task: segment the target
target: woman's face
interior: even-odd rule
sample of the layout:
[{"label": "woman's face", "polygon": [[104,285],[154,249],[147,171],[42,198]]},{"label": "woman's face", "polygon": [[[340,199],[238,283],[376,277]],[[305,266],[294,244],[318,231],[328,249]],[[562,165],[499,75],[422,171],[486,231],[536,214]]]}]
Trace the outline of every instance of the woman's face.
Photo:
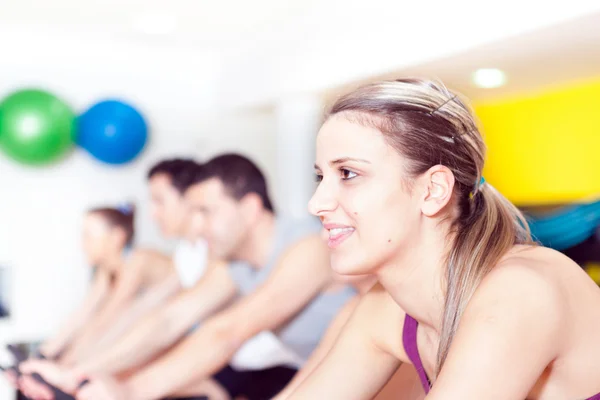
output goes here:
[{"label": "woman's face", "polygon": [[330,249],[332,267],[337,273],[351,275],[373,273],[381,266],[390,261],[400,252],[406,251],[412,238],[418,235],[420,212],[419,201],[412,196],[407,188],[404,161],[397,151],[386,142],[382,133],[376,129],[352,121],[339,114],[328,119],[322,127],[317,137],[316,172],[319,183],[315,193],[309,204],[310,212],[321,219],[324,226],[324,237]]},{"label": "woman's face", "polygon": [[117,249],[120,238],[118,230],[110,226],[102,216],[92,213],[86,215],[83,226],[82,238],[84,253],[89,264],[94,266],[98,266],[109,256],[120,249]]}]

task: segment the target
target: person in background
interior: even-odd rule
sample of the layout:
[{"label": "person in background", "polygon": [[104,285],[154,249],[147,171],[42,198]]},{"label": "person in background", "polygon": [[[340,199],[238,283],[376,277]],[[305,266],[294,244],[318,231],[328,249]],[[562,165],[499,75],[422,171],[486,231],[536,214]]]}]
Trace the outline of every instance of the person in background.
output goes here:
[{"label": "person in background", "polygon": [[95,208],[88,211],[84,219],[82,239],[83,247],[88,263],[94,266],[95,273],[87,295],[80,307],[75,311],[56,335],[43,343],[40,348],[40,352],[45,358],[62,360],[67,359],[81,343],[80,341],[88,332],[93,331],[98,321],[106,315],[112,315],[129,305],[136,294],[157,284],[167,274],[168,266],[163,263],[147,263],[148,256],[144,250],[138,251],[133,249],[134,233],[134,221],[135,209],[131,203],[115,208],[105,207]]},{"label": "person in background", "polygon": [[[94,370],[83,371],[83,375],[90,377],[91,381],[76,393],[79,400],[104,399],[153,399],[172,396],[192,383],[212,377],[226,390],[226,398],[244,397],[251,400],[271,398],[287,385],[297,370],[289,365],[289,360],[278,357],[262,360],[261,369],[241,371],[231,365],[233,356],[249,340],[261,332],[271,331],[285,347],[304,360],[312,353],[332,319],[356,291],[352,288],[338,282],[329,266],[327,249],[319,238],[317,220],[294,221],[276,217],[268,194],[264,177],[256,165],[246,158],[236,154],[225,154],[211,160],[202,168],[185,192],[185,198],[192,208],[194,233],[206,239],[211,253],[233,263],[210,269],[202,281],[209,288],[214,288],[198,306],[234,303],[207,319],[203,324],[164,355],[126,379],[117,380],[96,374]],[[120,368],[136,354],[128,353],[109,361]]]},{"label": "person in background", "polygon": [[[22,369],[28,372],[39,372],[60,386],[68,392],[73,391],[83,370],[123,377],[130,375],[137,369],[151,361],[191,331],[205,318],[223,305],[219,281],[212,280],[207,283],[203,278],[204,272],[218,266],[223,267],[220,262],[207,260],[206,243],[197,235],[191,238],[187,233],[187,207],[181,202],[181,194],[190,175],[188,171],[203,168],[190,160],[164,160],[150,169],[149,178],[153,202],[153,214],[165,236],[188,236],[184,253],[179,245],[174,258],[181,286],[187,288],[163,305],[129,331],[112,346],[65,371],[60,371],[56,366],[40,363],[28,363]],[[265,363],[281,362],[291,365],[300,365],[301,361],[280,343],[276,337],[268,332],[261,332],[244,345],[233,358],[232,363],[239,370],[259,370]],[[225,392],[215,381],[203,379],[186,386],[173,395],[184,397],[204,394],[216,399]],[[57,374],[62,374],[62,379],[54,379]],[[205,244],[198,247],[194,243]],[[192,251],[199,247],[202,251]],[[40,392],[29,391],[33,395]],[[72,385],[63,384],[70,381]]]},{"label": "person in background", "polygon": [[[168,264],[158,262],[148,263],[148,259],[153,256],[144,251],[133,250],[135,209],[131,203],[117,207],[100,207],[91,209],[86,213],[83,224],[82,237],[83,250],[89,265],[94,266],[94,275],[87,294],[80,306],[76,309],[54,336],[48,339],[40,346],[39,353],[40,357],[67,364],[83,346],[80,340],[91,333],[95,336],[101,336],[103,332],[91,330],[101,316],[114,307],[118,310],[127,308],[132,300],[129,292],[137,293],[159,284],[168,269]],[[18,385],[14,370],[10,370],[5,373],[14,386]]]},{"label": "person in background", "polygon": [[[189,214],[181,193],[181,188],[190,178],[194,170],[199,165],[192,159],[166,159],[158,162],[150,168],[147,177],[151,200],[151,217],[158,226],[164,238],[179,240],[176,249],[170,258],[156,251],[149,250],[137,251],[138,257],[135,270],[128,274],[128,279],[123,282],[123,289],[119,296],[113,297],[111,306],[90,326],[79,342],[78,357],[69,357],[66,364],[71,366],[99,355],[123,336],[141,316],[161,305],[169,298],[182,290],[192,287],[205,271],[207,263],[207,244],[201,239],[190,239],[188,226]],[[157,283],[140,295],[129,313],[122,313],[122,317],[115,322],[115,316],[128,300],[135,296],[137,288],[145,274],[151,273],[159,267],[162,269],[155,276]],[[104,332],[103,336],[99,337],[98,332]]]},{"label": "person in background", "polygon": [[179,289],[188,289],[194,286],[205,273],[209,256],[206,241],[200,237],[192,237],[190,225],[190,210],[183,197],[183,192],[193,177],[197,168],[201,168],[201,164],[191,159],[172,158],[161,160],[151,167],[147,175],[148,184],[151,197],[151,211],[152,217],[159,227],[164,238],[178,240],[177,245],[172,256],[172,260],[174,267],[172,280],[176,281]]},{"label": "person in background", "polygon": [[[86,217],[83,242],[88,261],[96,266],[97,276],[94,281],[90,295],[83,307],[70,318],[65,330],[60,332],[58,336],[42,345],[40,351],[45,358],[56,359],[66,365],[71,365],[91,352],[99,350],[104,337],[120,325],[128,325],[151,309],[154,304],[140,308],[140,300],[144,298],[144,293],[154,293],[155,289],[163,285],[164,280],[171,272],[172,268],[167,257],[154,250],[134,248],[134,216],[135,210],[133,205],[125,205],[118,208],[100,208],[91,210]],[[64,348],[66,338],[72,339],[68,348]],[[101,302],[101,307],[93,308],[97,300]],[[93,317],[87,320],[90,310],[94,310]],[[141,303],[148,303],[147,299]]]},{"label": "person in background", "polygon": [[[181,194],[181,186],[199,164],[190,159],[165,159],[153,165],[148,172],[148,184],[150,189],[152,218],[156,222],[165,238],[180,240],[171,259],[158,252],[144,251],[136,266],[140,267],[142,261],[151,266],[161,265],[167,273],[158,275],[160,282],[152,286],[152,290],[145,290],[134,300],[132,305],[113,323],[107,327],[108,315],[88,328],[87,334],[79,342],[79,348],[64,361],[51,356],[43,358],[53,359],[70,368],[86,361],[92,360],[102,354],[127,333],[139,318],[162,304],[174,294],[191,288],[201,277],[207,265],[207,248],[203,239],[190,239],[187,227],[188,213]],[[52,341],[46,349],[44,345],[41,352],[51,354],[58,343]],[[126,281],[130,283],[128,293],[135,291],[135,277]],[[143,278],[144,271],[131,268],[129,272],[138,271],[137,278]],[[77,313],[73,319],[86,324]],[[30,379],[25,379],[32,386],[41,386]],[[123,302],[113,302],[114,309]],[[36,393],[35,389],[30,391]]]}]

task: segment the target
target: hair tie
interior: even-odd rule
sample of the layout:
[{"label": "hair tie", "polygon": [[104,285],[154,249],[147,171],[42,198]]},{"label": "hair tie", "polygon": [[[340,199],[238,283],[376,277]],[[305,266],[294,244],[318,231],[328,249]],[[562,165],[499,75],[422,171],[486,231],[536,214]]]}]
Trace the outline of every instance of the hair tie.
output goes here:
[{"label": "hair tie", "polygon": [[123,204],[119,204],[116,208],[119,212],[125,215],[131,215],[133,212],[133,208],[132,204],[128,203],[121,203]]},{"label": "hair tie", "polygon": [[473,198],[475,195],[481,188],[486,182],[485,178],[482,175],[478,183],[475,188],[475,190],[469,193],[469,199],[473,199]]}]

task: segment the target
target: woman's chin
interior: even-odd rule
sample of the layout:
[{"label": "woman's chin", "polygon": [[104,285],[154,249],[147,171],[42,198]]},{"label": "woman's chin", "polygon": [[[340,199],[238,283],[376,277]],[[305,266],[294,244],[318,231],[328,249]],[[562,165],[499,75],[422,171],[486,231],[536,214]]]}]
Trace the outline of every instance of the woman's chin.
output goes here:
[{"label": "woman's chin", "polygon": [[340,275],[345,276],[363,275],[372,273],[372,268],[369,268],[369,266],[363,263],[358,262],[357,258],[332,254],[330,258],[330,264],[332,269],[335,273]]}]

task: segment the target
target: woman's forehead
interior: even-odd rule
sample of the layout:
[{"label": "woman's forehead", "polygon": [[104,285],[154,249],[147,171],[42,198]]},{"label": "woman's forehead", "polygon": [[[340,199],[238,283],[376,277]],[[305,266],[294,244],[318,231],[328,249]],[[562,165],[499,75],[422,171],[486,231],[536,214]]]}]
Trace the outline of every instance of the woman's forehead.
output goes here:
[{"label": "woman's forehead", "polygon": [[330,162],[336,159],[347,158],[367,159],[371,162],[381,161],[382,158],[388,158],[396,153],[393,148],[389,145],[384,136],[379,130],[374,127],[356,122],[342,116],[337,115],[328,119],[321,128],[317,137],[317,157],[320,162]]}]

